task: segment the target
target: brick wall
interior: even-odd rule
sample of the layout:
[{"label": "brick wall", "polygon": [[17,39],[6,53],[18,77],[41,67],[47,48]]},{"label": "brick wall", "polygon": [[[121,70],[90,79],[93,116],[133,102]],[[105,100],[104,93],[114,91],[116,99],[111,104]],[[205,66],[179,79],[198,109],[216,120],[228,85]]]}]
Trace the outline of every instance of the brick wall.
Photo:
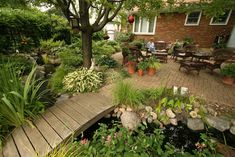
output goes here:
[{"label": "brick wall", "polygon": [[156,41],[157,40],[162,40],[168,42],[172,42],[176,41],[176,39],[182,40],[186,37],[192,37],[194,41],[200,45],[200,47],[207,48],[211,47],[213,43],[216,36],[219,35],[223,34],[230,35],[234,25],[235,25],[235,11],[233,10],[227,25],[209,25],[210,23],[211,18],[207,17],[204,15],[201,16],[201,18],[200,22],[198,26],[184,26],[186,15],[183,13],[178,13],[170,14],[164,15],[166,14],[161,14],[157,19],[157,21],[155,35],[136,35],[137,40],[138,39],[142,39],[149,40],[149,38],[154,37]]}]

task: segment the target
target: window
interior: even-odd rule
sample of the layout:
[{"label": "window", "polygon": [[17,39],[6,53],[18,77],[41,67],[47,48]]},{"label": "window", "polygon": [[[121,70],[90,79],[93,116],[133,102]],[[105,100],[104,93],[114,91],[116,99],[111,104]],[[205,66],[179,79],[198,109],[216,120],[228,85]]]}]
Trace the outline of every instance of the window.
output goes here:
[{"label": "window", "polygon": [[194,11],[196,12],[192,12],[188,14],[187,15],[185,21],[185,25],[188,26],[198,26],[200,21],[201,15],[202,14],[201,11]]},{"label": "window", "polygon": [[155,17],[151,18],[145,18],[136,16],[135,19],[133,30],[134,33],[137,34],[145,34],[154,35],[155,33],[155,29],[156,19]]},{"label": "window", "polygon": [[216,18],[215,17],[211,18],[210,25],[227,25],[228,22],[231,14],[232,12],[232,10],[226,10],[224,14]]}]

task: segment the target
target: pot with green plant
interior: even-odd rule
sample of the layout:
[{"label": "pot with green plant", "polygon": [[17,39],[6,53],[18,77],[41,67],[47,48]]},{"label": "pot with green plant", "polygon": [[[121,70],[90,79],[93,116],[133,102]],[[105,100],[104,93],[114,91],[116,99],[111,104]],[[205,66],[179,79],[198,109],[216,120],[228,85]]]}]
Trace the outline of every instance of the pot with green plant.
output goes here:
[{"label": "pot with green plant", "polygon": [[148,65],[146,61],[143,61],[139,62],[137,66],[138,70],[138,74],[139,76],[143,76],[144,75],[144,71],[145,71]]},{"label": "pot with green plant", "polygon": [[221,71],[220,71],[223,76],[224,76],[222,81],[224,81],[222,82],[229,85],[233,85],[235,76],[235,63],[231,63],[233,64],[228,64],[221,68]]},{"label": "pot with green plant", "polygon": [[128,64],[127,62],[128,66],[128,70],[129,74],[134,74],[135,73],[136,65],[137,64],[135,59],[134,56],[130,55],[128,55]]},{"label": "pot with green plant", "polygon": [[151,76],[155,75],[156,71],[156,69],[160,67],[160,63],[159,62],[156,58],[152,56],[152,58],[151,56],[148,60],[148,75]]}]

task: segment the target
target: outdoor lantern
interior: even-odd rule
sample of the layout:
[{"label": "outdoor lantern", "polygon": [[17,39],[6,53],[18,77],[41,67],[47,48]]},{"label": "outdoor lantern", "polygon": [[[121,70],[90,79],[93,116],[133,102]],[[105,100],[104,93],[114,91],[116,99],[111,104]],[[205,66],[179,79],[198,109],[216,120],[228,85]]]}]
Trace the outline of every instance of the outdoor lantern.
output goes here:
[{"label": "outdoor lantern", "polygon": [[70,26],[73,28],[71,29],[78,28],[79,22],[78,24],[78,19],[74,17],[70,17],[69,22],[70,22]]},{"label": "outdoor lantern", "polygon": [[133,15],[129,15],[128,20],[128,21],[131,25],[134,21],[134,16]]}]

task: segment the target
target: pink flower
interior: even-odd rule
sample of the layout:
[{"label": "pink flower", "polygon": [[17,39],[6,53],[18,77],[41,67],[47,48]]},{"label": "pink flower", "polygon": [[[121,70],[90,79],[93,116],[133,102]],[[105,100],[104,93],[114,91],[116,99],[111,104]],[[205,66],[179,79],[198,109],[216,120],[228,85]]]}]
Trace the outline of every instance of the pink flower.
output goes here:
[{"label": "pink flower", "polygon": [[89,141],[85,138],[81,140],[81,144],[85,145],[85,144]]}]

